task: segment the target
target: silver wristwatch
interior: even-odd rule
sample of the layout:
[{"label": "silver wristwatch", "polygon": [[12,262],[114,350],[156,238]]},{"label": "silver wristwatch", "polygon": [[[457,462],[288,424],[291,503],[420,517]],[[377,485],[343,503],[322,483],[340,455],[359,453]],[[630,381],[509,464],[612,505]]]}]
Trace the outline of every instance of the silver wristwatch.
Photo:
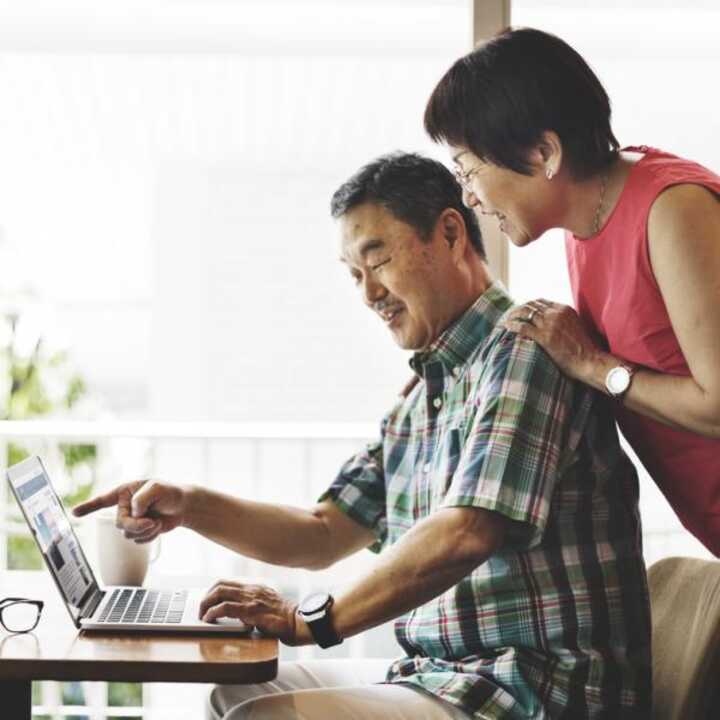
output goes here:
[{"label": "silver wristwatch", "polygon": [[636,370],[634,366],[626,363],[623,363],[611,369],[607,374],[605,380],[605,386],[608,394],[616,400],[621,401],[629,389],[633,376]]}]

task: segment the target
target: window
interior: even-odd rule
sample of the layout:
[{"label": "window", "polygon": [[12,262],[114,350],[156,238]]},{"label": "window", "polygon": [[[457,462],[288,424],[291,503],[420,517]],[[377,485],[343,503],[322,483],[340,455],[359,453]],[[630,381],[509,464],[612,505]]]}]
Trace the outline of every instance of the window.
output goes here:
[{"label": "window", "polygon": [[[0,265],[7,308],[11,301],[49,345],[68,349],[73,365],[87,382],[91,399],[75,417],[122,419],[200,421],[197,439],[163,437],[132,439],[94,437],[98,487],[150,471],[180,482],[197,480],[255,497],[308,503],[328,485],[340,463],[375,432],[389,399],[405,384],[410,370],[384,330],[363,307],[337,259],[337,231],[329,215],[329,197],[336,187],[369,158],[396,149],[417,150],[448,160],[424,135],[421,119],[425,100],[440,75],[469,45],[471,17],[467,1],[333,2],[225,2],[217,0],[76,3],[72,11],[32,0],[21,8],[0,10],[0,90],[4,110],[0,119],[0,194]],[[205,688],[152,685],[143,687],[43,683],[34,700],[55,717],[58,707],[85,704],[96,713],[106,706],[124,705],[131,716],[142,702],[155,718],[201,715]],[[226,551],[177,532],[164,541],[158,570],[167,573],[230,573],[271,570],[243,564]],[[207,421],[250,423],[252,436],[231,441],[208,438]],[[386,628],[372,638],[343,644],[336,652],[395,651]],[[297,588],[308,581],[307,574],[282,572],[282,581]],[[0,532],[0,552],[7,563],[4,533]],[[80,534],[93,544],[90,524]],[[289,438],[284,423],[297,423]]]}]

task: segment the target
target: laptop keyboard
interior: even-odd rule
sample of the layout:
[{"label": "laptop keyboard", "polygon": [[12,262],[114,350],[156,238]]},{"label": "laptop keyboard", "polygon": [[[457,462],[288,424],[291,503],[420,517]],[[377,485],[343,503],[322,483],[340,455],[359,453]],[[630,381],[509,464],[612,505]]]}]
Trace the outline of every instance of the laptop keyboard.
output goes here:
[{"label": "laptop keyboard", "polygon": [[188,591],[160,591],[141,589],[118,589],[114,590],[98,619],[99,623],[148,624],[176,624],[181,622],[188,595]]}]

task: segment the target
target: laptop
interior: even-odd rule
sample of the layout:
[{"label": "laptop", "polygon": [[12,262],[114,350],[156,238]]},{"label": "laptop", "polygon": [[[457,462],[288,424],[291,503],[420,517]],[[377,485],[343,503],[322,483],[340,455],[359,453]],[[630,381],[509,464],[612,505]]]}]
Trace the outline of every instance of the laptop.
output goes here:
[{"label": "laptop", "polygon": [[9,468],[6,477],[76,627],[83,630],[138,632],[160,632],[247,633],[253,628],[234,618],[222,618],[213,623],[202,622],[198,617],[199,605],[204,594],[202,590],[178,589],[168,591],[122,586],[100,587],[59,498],[39,457],[33,456]]}]

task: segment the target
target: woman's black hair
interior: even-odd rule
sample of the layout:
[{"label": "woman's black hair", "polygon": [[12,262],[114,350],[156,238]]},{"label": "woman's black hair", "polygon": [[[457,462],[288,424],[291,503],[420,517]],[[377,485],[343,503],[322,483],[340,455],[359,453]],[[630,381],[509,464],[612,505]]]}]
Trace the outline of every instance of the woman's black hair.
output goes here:
[{"label": "woman's black hair", "polygon": [[610,126],[611,109],[608,96],[599,80],[584,59],[569,45],[554,35],[530,28],[506,30],[454,63],[435,87],[425,109],[424,126],[432,139],[467,148],[481,159],[523,174],[532,174],[527,152],[537,145],[544,131],[553,131],[559,136],[570,172],[577,179],[585,179],[607,168],[618,154],[619,146]]}]

